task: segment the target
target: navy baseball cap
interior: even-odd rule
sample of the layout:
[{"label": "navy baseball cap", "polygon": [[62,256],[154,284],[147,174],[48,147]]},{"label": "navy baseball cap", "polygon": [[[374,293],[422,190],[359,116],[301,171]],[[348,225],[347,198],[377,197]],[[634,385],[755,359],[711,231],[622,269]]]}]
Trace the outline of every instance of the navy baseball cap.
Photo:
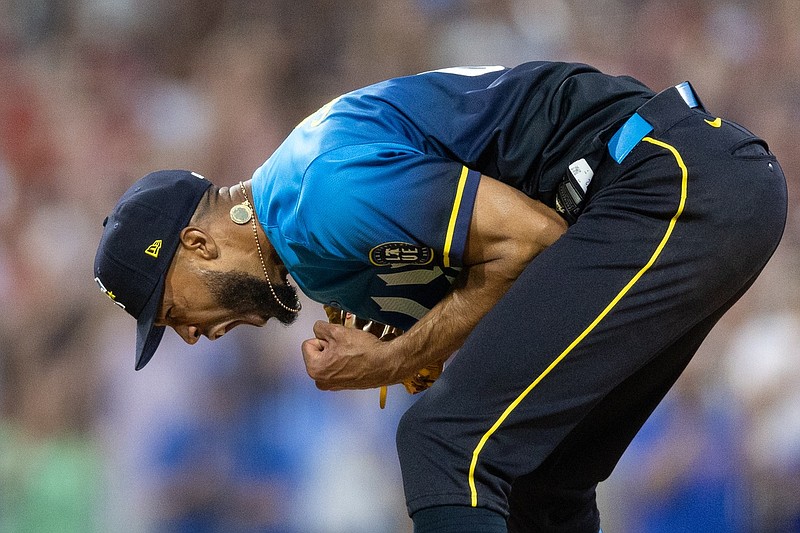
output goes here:
[{"label": "navy baseball cap", "polygon": [[165,328],[154,324],[163,295],[165,276],[180,242],[180,231],[187,226],[204,194],[212,184],[200,175],[186,170],[163,170],[148,174],[132,185],[123,195],[111,213],[103,222],[104,230],[96,253],[94,267],[95,281],[103,292],[117,305],[137,319],[136,370],[140,370],[150,361],[162,338]]}]

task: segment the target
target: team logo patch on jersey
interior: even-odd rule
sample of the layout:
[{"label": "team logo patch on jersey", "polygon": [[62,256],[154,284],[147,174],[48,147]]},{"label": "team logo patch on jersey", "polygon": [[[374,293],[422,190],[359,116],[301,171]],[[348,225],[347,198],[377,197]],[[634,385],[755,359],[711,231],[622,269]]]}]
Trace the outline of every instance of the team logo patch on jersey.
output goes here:
[{"label": "team logo patch on jersey", "polygon": [[433,250],[430,248],[402,242],[388,242],[379,245],[371,249],[369,255],[370,262],[376,266],[403,265],[428,265],[433,259]]}]

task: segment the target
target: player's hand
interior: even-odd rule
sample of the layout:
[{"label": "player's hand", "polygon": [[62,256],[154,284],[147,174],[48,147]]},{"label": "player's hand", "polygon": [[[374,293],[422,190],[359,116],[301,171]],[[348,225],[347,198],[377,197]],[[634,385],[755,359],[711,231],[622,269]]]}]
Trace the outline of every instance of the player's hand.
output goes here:
[{"label": "player's hand", "polygon": [[404,376],[399,366],[400,358],[390,356],[390,342],[383,342],[369,332],[317,320],[313,329],[316,338],[305,340],[301,346],[307,371],[320,390],[364,389],[375,388],[400,382]]}]

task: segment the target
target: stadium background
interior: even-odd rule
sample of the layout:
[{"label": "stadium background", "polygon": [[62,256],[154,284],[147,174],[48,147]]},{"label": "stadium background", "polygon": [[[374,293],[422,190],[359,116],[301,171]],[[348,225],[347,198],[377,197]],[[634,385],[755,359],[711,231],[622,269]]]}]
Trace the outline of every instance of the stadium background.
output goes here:
[{"label": "stadium background", "polygon": [[240,329],[213,344],[203,340],[191,350],[169,331],[155,360],[140,374],[133,371],[134,322],[100,295],[92,279],[91,264],[103,217],[132,180],[155,168],[192,168],[225,186],[247,178],[297,122],[336,95],[373,81],[440,67],[467,64],[516,64],[533,58],[585,61],[613,73],[629,73],[659,89],[690,78],[712,113],[740,121],[769,140],[789,178],[791,210],[785,240],[760,280],[714,331],[683,378],[639,436],[601,493],[607,531],[800,531],[800,337],[798,179],[800,164],[800,2],[793,0],[213,0],[0,0],[0,505],[0,531],[243,532],[363,533],[408,531],[393,438],[396,421],[412,400],[401,388],[390,388],[387,410],[379,411],[377,391],[322,394],[304,372],[299,346],[323,311],[310,302],[295,328]]}]

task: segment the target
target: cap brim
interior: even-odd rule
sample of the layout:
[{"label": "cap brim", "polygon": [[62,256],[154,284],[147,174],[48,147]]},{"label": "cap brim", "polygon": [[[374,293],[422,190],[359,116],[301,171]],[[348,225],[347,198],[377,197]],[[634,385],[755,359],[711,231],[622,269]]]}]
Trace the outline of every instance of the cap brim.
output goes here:
[{"label": "cap brim", "polygon": [[166,328],[162,326],[158,326],[154,325],[159,309],[163,294],[165,280],[163,276],[155,287],[153,293],[138,317],[137,324],[136,361],[135,370],[141,370],[152,358],[160,343]]}]

